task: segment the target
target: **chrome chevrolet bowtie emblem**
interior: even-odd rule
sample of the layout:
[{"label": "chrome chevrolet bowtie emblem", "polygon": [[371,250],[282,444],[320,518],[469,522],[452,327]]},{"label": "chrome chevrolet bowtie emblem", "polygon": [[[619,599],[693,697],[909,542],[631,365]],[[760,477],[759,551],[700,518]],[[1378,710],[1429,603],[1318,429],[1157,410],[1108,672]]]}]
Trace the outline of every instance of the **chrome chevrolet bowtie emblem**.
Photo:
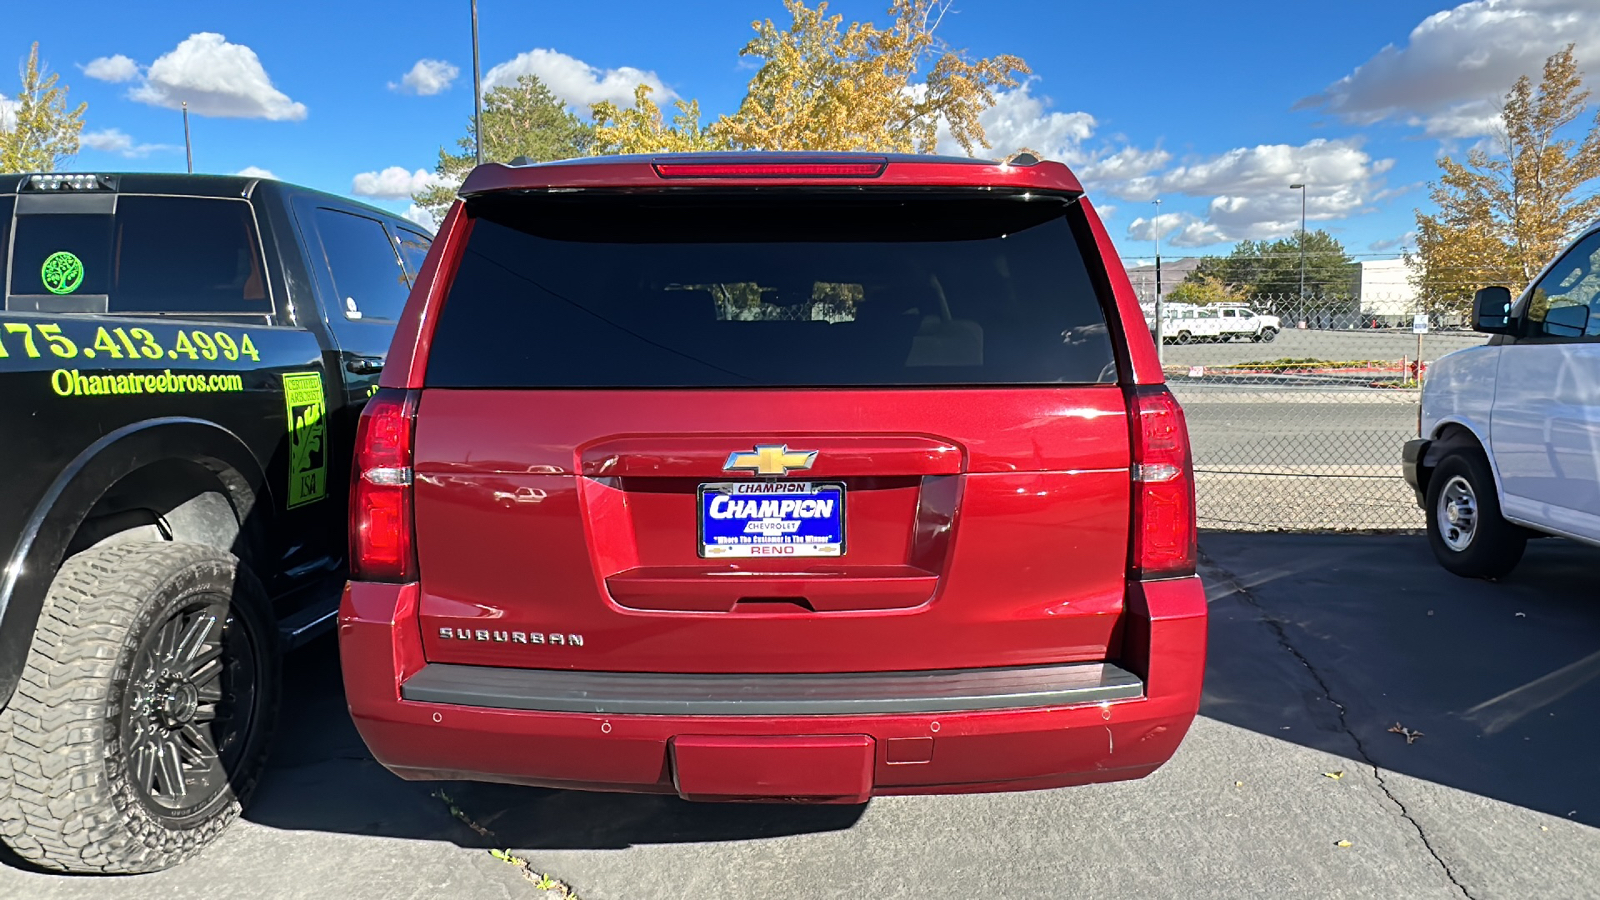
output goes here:
[{"label": "chrome chevrolet bowtie emblem", "polygon": [[811,468],[817,456],[818,451],[792,451],[785,445],[757,445],[752,452],[732,452],[723,469],[729,472],[744,471],[764,475],[786,475],[793,470],[803,470]]}]

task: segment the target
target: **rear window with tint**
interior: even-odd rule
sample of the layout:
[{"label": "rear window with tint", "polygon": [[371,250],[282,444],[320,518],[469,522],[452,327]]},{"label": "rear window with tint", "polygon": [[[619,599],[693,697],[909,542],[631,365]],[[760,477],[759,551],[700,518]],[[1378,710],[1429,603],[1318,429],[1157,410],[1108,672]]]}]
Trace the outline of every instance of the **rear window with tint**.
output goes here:
[{"label": "rear window with tint", "polygon": [[[251,208],[245,200],[131,195],[117,197],[115,214],[32,214],[17,216],[9,292],[14,297],[104,296],[110,313],[271,314],[261,251]],[[71,262],[71,278],[65,278],[46,267],[52,259]]]},{"label": "rear window with tint", "polygon": [[1090,247],[1080,209],[1058,198],[924,194],[747,192],[739,194],[617,195],[564,198],[488,197],[472,205],[475,222],[433,339],[426,380],[431,387],[671,387],[1082,384],[1116,381],[1113,353],[1093,274],[1081,248]]}]

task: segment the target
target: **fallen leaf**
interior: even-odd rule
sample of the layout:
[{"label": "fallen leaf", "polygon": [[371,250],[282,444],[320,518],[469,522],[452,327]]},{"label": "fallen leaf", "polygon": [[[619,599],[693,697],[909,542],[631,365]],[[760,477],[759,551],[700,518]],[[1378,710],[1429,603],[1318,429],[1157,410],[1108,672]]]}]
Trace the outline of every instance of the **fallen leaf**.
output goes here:
[{"label": "fallen leaf", "polygon": [[1235,783],[1235,787],[1241,787],[1243,786],[1243,782],[1241,781],[1236,781]]},{"label": "fallen leaf", "polygon": [[1336,780],[1341,779],[1345,773],[1341,770],[1341,771],[1324,772],[1323,775],[1328,778]]},{"label": "fallen leaf", "polygon": [[1549,830],[1548,826],[1546,826],[1540,825],[1541,831],[1549,831]]},{"label": "fallen leaf", "polygon": [[1397,722],[1388,729],[1389,732],[1399,734],[1405,737],[1408,745],[1413,744],[1418,737],[1425,736],[1423,732],[1407,728]]},{"label": "fallen leaf", "polygon": [[1348,840],[1341,840],[1336,842],[1336,846],[1343,848],[1347,848],[1352,846],[1352,842]]}]

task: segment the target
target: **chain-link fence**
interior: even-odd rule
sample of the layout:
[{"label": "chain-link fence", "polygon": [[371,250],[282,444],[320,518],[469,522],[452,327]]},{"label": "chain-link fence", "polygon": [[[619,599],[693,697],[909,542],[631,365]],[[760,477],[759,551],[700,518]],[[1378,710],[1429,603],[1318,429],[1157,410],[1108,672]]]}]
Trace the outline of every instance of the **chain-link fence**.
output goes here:
[{"label": "chain-link fence", "polygon": [[[1417,322],[1408,297],[1370,294],[1351,296],[1256,295],[1236,304],[1164,303],[1162,356],[1167,378],[1187,413],[1195,457],[1200,526],[1236,530],[1354,530],[1422,527],[1423,517],[1401,475],[1401,445],[1416,433],[1420,387],[1430,363],[1447,352],[1483,343],[1485,338],[1466,329],[1462,322],[1432,317]],[[1146,307],[1147,324],[1155,331],[1154,305]]]}]

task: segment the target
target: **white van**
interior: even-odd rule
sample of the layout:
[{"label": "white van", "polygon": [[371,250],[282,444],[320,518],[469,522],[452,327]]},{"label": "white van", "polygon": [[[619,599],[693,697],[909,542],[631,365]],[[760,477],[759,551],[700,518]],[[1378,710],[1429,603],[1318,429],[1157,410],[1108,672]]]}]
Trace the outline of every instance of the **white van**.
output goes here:
[{"label": "white van", "polygon": [[1600,546],[1600,221],[1593,224],[1515,301],[1504,286],[1478,290],[1474,304],[1474,330],[1494,335],[1486,345],[1451,352],[1433,364],[1422,393],[1418,439],[1406,443],[1402,457],[1405,475],[1427,514],[1429,540],[1440,563],[1451,572],[1468,577],[1496,578],[1508,574],[1519,562],[1530,534],[1557,535]]}]

